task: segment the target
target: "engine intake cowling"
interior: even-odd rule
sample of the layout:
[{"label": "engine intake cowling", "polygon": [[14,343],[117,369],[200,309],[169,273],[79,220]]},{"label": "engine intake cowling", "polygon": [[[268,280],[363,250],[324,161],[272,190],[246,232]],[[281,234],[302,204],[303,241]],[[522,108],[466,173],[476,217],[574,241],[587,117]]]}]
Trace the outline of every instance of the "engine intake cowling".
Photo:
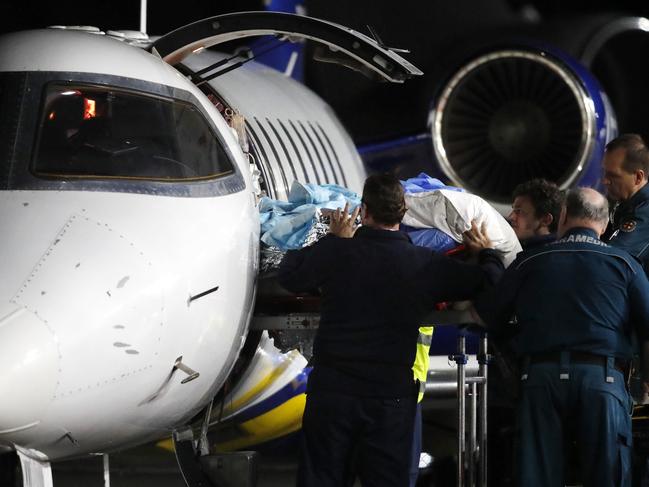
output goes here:
[{"label": "engine intake cowling", "polygon": [[517,48],[496,50],[476,57],[455,72],[436,97],[429,117],[435,155],[442,170],[453,183],[496,203],[509,203],[515,185],[533,178],[545,178],[566,188],[588,177],[587,184],[595,185],[604,144],[616,129],[609,105],[596,80],[580,65],[568,56],[542,49]]}]

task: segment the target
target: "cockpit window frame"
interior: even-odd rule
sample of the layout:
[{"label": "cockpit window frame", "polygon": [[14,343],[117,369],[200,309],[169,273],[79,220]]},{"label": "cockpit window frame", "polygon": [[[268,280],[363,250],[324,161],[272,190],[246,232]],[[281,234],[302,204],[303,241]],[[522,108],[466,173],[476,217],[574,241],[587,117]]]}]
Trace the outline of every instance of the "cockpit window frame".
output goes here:
[{"label": "cockpit window frame", "polygon": [[[179,88],[127,77],[92,73],[31,71],[27,72],[3,72],[0,76],[13,77],[14,95],[21,101],[12,122],[16,130],[8,130],[4,140],[0,140],[0,146],[13,148],[0,166],[0,188],[12,190],[64,190],[117,192],[187,197],[205,197],[225,195],[242,191],[246,186],[239,164],[208,113],[193,93]],[[38,128],[41,118],[41,106],[49,83],[74,86],[85,85],[127,92],[189,104],[197,110],[218,140],[232,167],[232,171],[227,174],[217,174],[212,177],[189,179],[165,179],[99,176],[95,177],[76,177],[68,175],[39,175],[31,172],[38,145]]]},{"label": "cockpit window frame", "polygon": [[[225,145],[204,114],[193,105],[184,101],[130,89],[117,88],[113,86],[101,85],[90,83],[82,83],[51,81],[43,85],[41,106],[35,144],[30,165],[30,171],[37,177],[59,179],[113,179],[172,182],[185,182],[207,180],[223,177],[234,172],[234,162],[230,154],[225,151]],[[227,168],[219,172],[189,177],[163,177],[162,173],[158,175],[138,176],[118,173],[112,174],[83,174],[73,171],[47,171],[47,166],[40,170],[38,167],[41,146],[43,142],[45,115],[45,110],[52,109],[47,107],[47,98],[54,94],[55,90],[67,89],[81,92],[87,91],[92,95],[110,94],[125,97],[137,98],[139,103],[154,102],[168,104],[167,108],[183,106],[197,114],[198,119],[209,132],[210,136],[217,139],[218,148],[222,150]],[[185,165],[186,159],[184,159],[177,164]]]}]

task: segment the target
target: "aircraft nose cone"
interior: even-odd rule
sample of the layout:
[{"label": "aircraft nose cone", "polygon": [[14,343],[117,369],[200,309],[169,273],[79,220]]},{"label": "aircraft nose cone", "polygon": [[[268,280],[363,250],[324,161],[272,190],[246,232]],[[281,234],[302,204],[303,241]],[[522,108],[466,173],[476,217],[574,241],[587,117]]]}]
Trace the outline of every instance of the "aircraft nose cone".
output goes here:
[{"label": "aircraft nose cone", "polygon": [[46,323],[24,308],[8,309],[0,306],[0,399],[0,435],[22,430],[39,423],[44,412],[54,396],[57,386],[60,369],[59,352],[56,339]]}]

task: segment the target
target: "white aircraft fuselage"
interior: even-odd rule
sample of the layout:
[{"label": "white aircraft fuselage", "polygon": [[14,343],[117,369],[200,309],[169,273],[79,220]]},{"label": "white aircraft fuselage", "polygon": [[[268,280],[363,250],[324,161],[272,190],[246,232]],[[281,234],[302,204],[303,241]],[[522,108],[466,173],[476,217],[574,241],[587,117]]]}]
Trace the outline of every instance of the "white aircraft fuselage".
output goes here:
[{"label": "white aircraft fuselage", "polygon": [[[189,76],[226,57],[206,49],[221,35],[226,39],[279,32],[287,35],[296,21],[311,39],[323,38],[334,54],[347,53],[364,70],[398,82],[421,72],[370,38],[328,22],[298,16],[252,12],[200,21],[163,37],[148,51],[108,36],[61,29],[19,32],[0,37],[0,220],[2,230],[0,300],[0,445],[18,450],[23,458],[44,462],[121,449],[164,436],[186,424],[211,402],[232,370],[246,338],[255,299],[259,252],[259,185],[273,198],[286,199],[292,182],[336,183],[360,192],[365,173],[354,144],[329,107],[306,87],[272,69],[251,63],[203,83]],[[229,125],[233,113],[245,118],[245,136]],[[251,366],[267,361],[261,348]],[[244,25],[261,24],[236,33],[240,16]],[[38,467],[50,479],[46,462]]]},{"label": "white aircraft fuselage", "polygon": [[[0,442],[35,450],[53,459],[89,452],[101,452],[159,437],[196,414],[222,384],[244,341],[253,302],[259,243],[258,216],[247,163],[232,132],[214,106],[190,82],[155,56],[115,40],[81,33],[52,30],[14,34],[4,39],[0,48],[0,71],[66,73],[91,72],[167,85],[190,93],[206,113],[230,154],[245,187],[230,194],[209,195],[210,187],[199,197],[173,195],[191,183],[163,181],[161,190],[150,188],[151,194],[129,191],[127,180],[105,180],[103,188],[88,189],[88,180],[61,179],[68,188],[0,191],[0,220],[3,233],[0,257],[4,277],[0,280],[0,362],[4,371],[0,377]],[[186,374],[173,368],[178,357],[201,376],[183,385]],[[190,298],[217,287],[215,291],[190,302]],[[28,165],[29,159],[13,163]]]}]

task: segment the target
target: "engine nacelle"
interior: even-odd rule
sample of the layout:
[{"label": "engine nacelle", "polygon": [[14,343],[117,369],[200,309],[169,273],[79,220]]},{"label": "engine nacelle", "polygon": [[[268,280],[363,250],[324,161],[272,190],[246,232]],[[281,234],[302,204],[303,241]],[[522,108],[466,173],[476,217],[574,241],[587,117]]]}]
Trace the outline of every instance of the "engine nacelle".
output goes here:
[{"label": "engine nacelle", "polygon": [[513,190],[518,184],[533,178],[545,178],[556,182],[563,188],[579,185],[598,186],[601,159],[606,142],[616,135],[617,125],[613,110],[597,80],[575,59],[555,49],[532,47],[496,49],[476,56],[457,70],[443,86],[434,99],[429,118],[434,154],[441,169],[451,182],[483,197],[498,206],[509,204]]}]

